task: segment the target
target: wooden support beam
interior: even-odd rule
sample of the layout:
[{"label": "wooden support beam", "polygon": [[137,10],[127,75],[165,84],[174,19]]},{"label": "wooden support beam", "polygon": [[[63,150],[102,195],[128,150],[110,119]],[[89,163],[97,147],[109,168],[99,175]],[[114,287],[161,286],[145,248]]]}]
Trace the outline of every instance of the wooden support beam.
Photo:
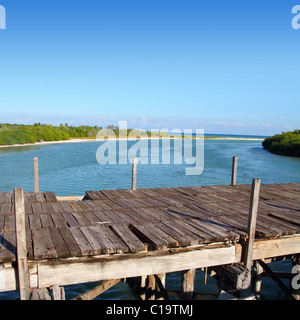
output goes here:
[{"label": "wooden support beam", "polygon": [[70,300],[91,300],[95,298],[112,287],[119,282],[120,282],[120,279],[116,279],[114,280],[110,280],[104,281],[99,285],[88,291]]},{"label": "wooden support beam", "polygon": [[137,158],[135,158],[137,157],[133,158],[132,169],[132,190],[136,190],[137,186]]},{"label": "wooden support beam", "polygon": [[257,261],[264,270],[275,282],[283,291],[288,299],[291,300],[295,300],[295,298],[291,293],[290,291],[285,285],[274,273],[269,267],[268,265],[261,260],[257,260]]},{"label": "wooden support beam", "polygon": [[220,286],[222,290],[229,291],[244,290],[248,288],[250,286],[251,282],[251,272],[244,265],[240,263],[236,263],[236,264],[229,265],[225,265],[213,267],[212,268],[216,273],[219,280]]},{"label": "wooden support beam", "polygon": [[155,293],[156,293],[155,289],[156,285],[155,287],[156,282],[155,284],[155,279],[154,275],[148,275],[148,280],[146,294],[146,300],[155,300]]},{"label": "wooden support beam", "polygon": [[23,189],[19,188],[14,188],[14,207],[15,221],[16,237],[17,257],[18,273],[18,277],[20,297],[21,300],[29,300],[29,281],[27,259],[26,232],[25,223],[25,213],[24,194]]},{"label": "wooden support beam", "polygon": [[248,233],[249,237],[246,244],[245,250],[245,254],[244,263],[247,269],[251,270],[252,259],[253,251],[253,247],[255,236],[256,224],[258,207],[259,195],[261,179],[253,179],[252,184],[250,203],[249,213],[248,224]]},{"label": "wooden support beam", "polygon": [[165,274],[157,274],[159,275],[154,275],[155,279],[158,289],[159,293],[160,293],[164,300],[169,300],[167,293],[165,289]]},{"label": "wooden support beam", "polygon": [[234,156],[232,162],[232,170],[231,185],[236,185],[237,179],[237,169],[238,157],[236,156]]},{"label": "wooden support beam", "polygon": [[37,289],[33,289],[31,294],[30,296],[30,300],[52,300],[51,297],[50,293],[47,288],[35,288]]},{"label": "wooden support beam", "polygon": [[52,287],[52,292],[53,300],[65,300],[65,292],[63,287],[60,287],[56,285]]},{"label": "wooden support beam", "polygon": [[181,299],[186,300],[190,300],[193,298],[194,290],[194,286],[196,271],[196,269],[189,269],[191,270],[186,270],[182,271],[182,294]]},{"label": "wooden support beam", "polygon": [[34,192],[37,193],[39,192],[39,172],[38,157],[34,157]]}]

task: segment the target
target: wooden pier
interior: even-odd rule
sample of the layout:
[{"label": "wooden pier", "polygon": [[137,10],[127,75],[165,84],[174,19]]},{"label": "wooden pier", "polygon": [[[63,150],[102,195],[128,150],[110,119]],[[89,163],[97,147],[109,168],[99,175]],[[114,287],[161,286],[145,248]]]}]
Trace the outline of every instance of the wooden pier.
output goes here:
[{"label": "wooden pier", "polygon": [[[81,200],[72,200],[57,198],[53,192],[23,193],[22,189],[16,189],[12,192],[0,193],[0,291],[20,290],[21,298],[41,299],[50,287],[54,299],[64,299],[63,286],[87,282],[102,281],[101,285],[76,299],[93,298],[119,281],[125,281],[131,285],[139,296],[145,298],[152,292],[160,293],[160,297],[167,298],[167,294],[164,290],[165,273],[183,271],[181,298],[193,298],[195,269],[204,268],[221,279],[233,277],[236,289],[244,289],[250,286],[251,278],[251,265],[257,262],[288,258],[299,261],[300,245],[300,184],[283,184],[261,184],[257,211],[251,207],[253,196],[253,186],[249,185],[240,185],[124,190],[87,191]],[[252,209],[256,220],[248,219]],[[22,240],[25,245],[22,255]],[[22,219],[26,222],[22,228]],[[251,221],[256,223],[251,228]]]}]

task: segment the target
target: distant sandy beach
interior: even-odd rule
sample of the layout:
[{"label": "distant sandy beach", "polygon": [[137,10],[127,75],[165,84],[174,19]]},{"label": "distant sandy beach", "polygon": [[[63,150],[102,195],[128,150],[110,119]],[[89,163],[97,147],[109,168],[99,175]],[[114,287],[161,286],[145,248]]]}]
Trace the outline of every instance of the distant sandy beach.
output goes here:
[{"label": "distant sandy beach", "polygon": [[[46,145],[53,144],[74,143],[86,142],[97,141],[104,141],[107,139],[98,139],[94,138],[96,139],[72,139],[68,140],[52,141],[47,141],[32,143],[21,144],[5,145],[0,145],[0,148],[19,147],[33,146]],[[243,140],[258,141],[262,141],[265,139],[255,138],[249,138],[229,137],[204,137],[205,140],[211,140],[209,139],[218,140]],[[180,137],[162,137],[161,139],[169,139],[167,138],[174,139],[180,139]],[[159,137],[152,137],[146,138],[148,137],[143,137],[140,139],[160,139]],[[126,138],[109,138],[109,140],[121,140]],[[128,138],[128,140],[137,140],[134,138]],[[196,137],[196,139],[198,138],[200,137]]]},{"label": "distant sandy beach", "polygon": [[[104,141],[107,139],[98,139],[94,138],[96,139],[72,139],[68,140],[52,141],[47,141],[32,143],[21,144],[5,145],[0,145],[0,148],[16,147],[33,146],[46,145],[53,144],[74,143],[86,142],[97,141]],[[204,137],[205,140],[212,140],[210,139],[217,140],[243,140],[258,141],[262,141],[265,139],[259,138],[250,138],[230,137]],[[156,137],[152,137],[146,138],[148,137],[143,137],[140,139],[169,139],[167,138],[174,139],[180,139],[180,137],[161,137],[163,138]],[[126,138],[124,138],[109,138],[109,140],[122,140]],[[134,138],[128,138],[128,140],[137,140]],[[195,137],[198,138],[200,137]]]}]

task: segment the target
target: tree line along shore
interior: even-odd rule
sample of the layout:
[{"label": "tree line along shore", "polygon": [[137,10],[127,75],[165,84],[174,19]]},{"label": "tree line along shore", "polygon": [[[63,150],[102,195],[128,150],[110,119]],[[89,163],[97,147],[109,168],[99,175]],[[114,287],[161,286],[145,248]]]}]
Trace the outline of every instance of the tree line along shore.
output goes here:
[{"label": "tree line along shore", "polygon": [[120,129],[113,125],[109,125],[105,128],[97,126],[89,126],[85,125],[75,126],[71,126],[67,123],[56,126],[46,124],[36,123],[32,125],[24,125],[16,124],[0,123],[0,145],[30,144],[43,141],[44,142],[69,140],[78,138],[91,139],[95,138],[101,129],[102,134],[108,135],[112,135],[117,137],[122,136],[122,137],[131,135],[144,137],[163,136],[161,137],[168,136],[168,134],[164,132],[156,132],[144,131],[133,129]]},{"label": "tree line along shore", "polygon": [[286,132],[282,132],[282,134],[277,134],[271,137],[266,138],[263,142],[262,145],[265,149],[272,153],[283,155],[287,156],[300,157],[300,131],[298,128],[298,130]]},{"label": "tree line along shore", "polygon": [[[66,123],[55,126],[47,124],[35,123],[31,125],[0,123],[0,146],[12,145],[29,144],[40,142],[61,141],[75,139],[95,139],[100,129],[103,135],[113,135],[117,138],[122,137],[138,136],[143,137],[168,137],[172,136],[165,132],[156,132],[144,131],[133,129],[119,129],[117,126],[109,125],[105,128],[98,126],[90,126],[84,125],[76,126],[72,126]],[[272,153],[289,156],[300,157],[300,130],[296,130],[294,131],[284,132],[265,139],[262,143],[263,148]],[[209,137],[209,139],[219,138],[221,137]]]}]

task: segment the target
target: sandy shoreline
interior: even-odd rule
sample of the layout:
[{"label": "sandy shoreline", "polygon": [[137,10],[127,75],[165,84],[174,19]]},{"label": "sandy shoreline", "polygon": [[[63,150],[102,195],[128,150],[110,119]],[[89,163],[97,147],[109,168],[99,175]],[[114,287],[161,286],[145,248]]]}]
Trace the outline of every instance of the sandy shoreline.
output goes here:
[{"label": "sandy shoreline", "polygon": [[[0,148],[18,147],[35,146],[43,145],[56,144],[71,143],[75,143],[97,141],[105,141],[105,139],[69,139],[71,140],[50,141],[39,142],[33,143],[20,144],[6,145],[0,145]],[[225,137],[206,137],[203,139],[214,140],[243,140],[258,141],[262,141],[265,139],[255,138],[245,138]],[[161,139],[158,137],[151,137],[149,138],[143,137],[140,139]],[[170,137],[171,140],[172,139],[181,139],[178,137]],[[111,138],[108,140],[119,140],[118,138]],[[137,140],[134,138],[128,138],[128,140]],[[168,139],[169,137],[162,137],[162,139]],[[120,138],[120,140],[125,139],[126,138]]]}]

